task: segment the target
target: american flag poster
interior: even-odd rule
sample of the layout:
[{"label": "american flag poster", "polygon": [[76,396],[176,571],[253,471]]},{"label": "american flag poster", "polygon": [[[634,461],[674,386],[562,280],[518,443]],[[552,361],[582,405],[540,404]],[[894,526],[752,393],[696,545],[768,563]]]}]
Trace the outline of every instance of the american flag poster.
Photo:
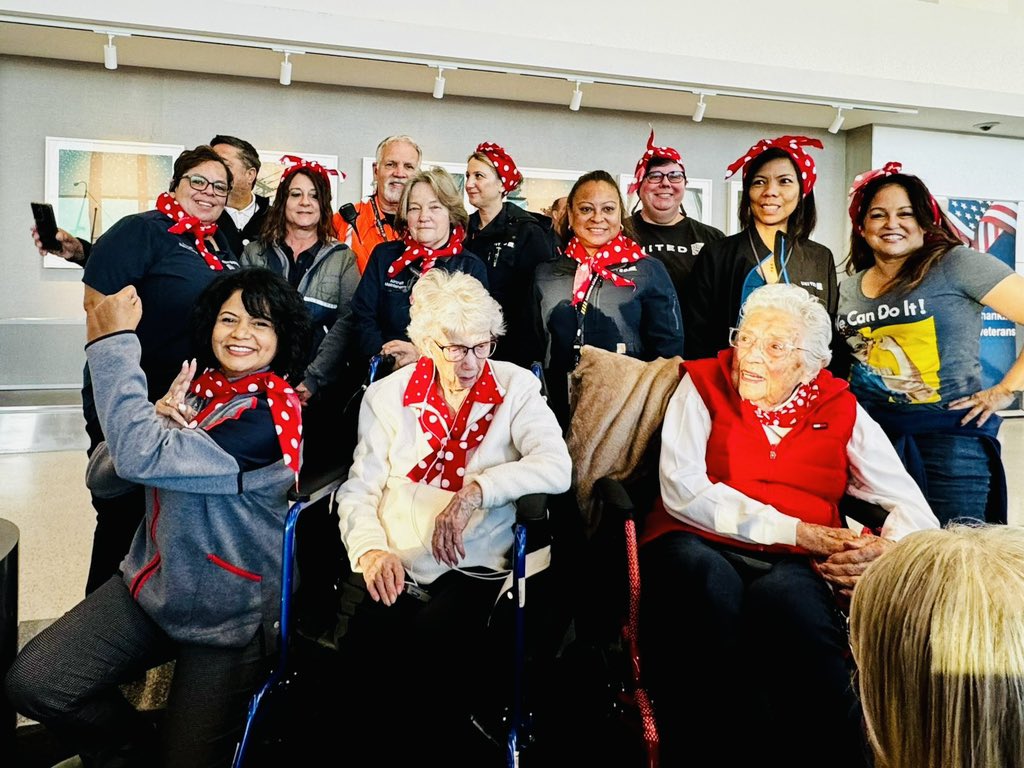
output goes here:
[{"label": "american flag poster", "polygon": [[[1013,269],[1016,261],[1016,237],[1018,217],[1018,204],[1014,202],[952,197],[938,199],[964,244],[969,247],[996,257]],[[981,332],[981,354],[983,387],[989,387],[1000,381],[1016,359],[1016,325],[1002,315],[987,307],[983,310],[983,324]]]}]

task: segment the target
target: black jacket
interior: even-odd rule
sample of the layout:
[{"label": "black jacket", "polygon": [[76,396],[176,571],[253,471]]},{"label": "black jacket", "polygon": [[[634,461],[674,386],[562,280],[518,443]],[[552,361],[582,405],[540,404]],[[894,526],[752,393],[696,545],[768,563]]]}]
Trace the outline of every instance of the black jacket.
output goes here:
[{"label": "black jacket", "polygon": [[543,339],[537,335],[530,299],[534,294],[535,271],[538,265],[553,259],[556,254],[549,219],[536,216],[507,201],[497,216],[484,228],[480,230],[480,215],[477,211],[470,215],[465,246],[485,262],[490,291],[502,308],[506,324],[506,333],[494,357],[524,366],[543,359],[544,349]]},{"label": "black jacket", "polygon": [[[410,265],[393,277],[387,277],[388,268],[404,252],[406,245],[402,240],[379,244],[371,253],[365,270],[352,299],[352,320],[354,332],[354,352],[360,364],[379,352],[384,342],[392,340],[408,340],[407,329],[410,319],[410,294],[421,273],[421,263]],[[463,250],[460,254],[439,259],[434,267],[451,273],[464,272],[480,280],[484,287],[488,286],[487,272],[482,260],[467,250]]]},{"label": "black jacket", "polygon": [[[741,232],[706,245],[700,253],[687,281],[681,301],[686,330],[686,360],[713,357],[728,346],[729,329],[736,325],[742,301],[743,288],[748,276],[771,251],[760,238],[755,229],[749,228]],[[821,300],[833,321],[837,311],[838,291],[835,264],[831,251],[823,245],[807,240],[793,245],[785,268],[791,283],[803,287]]]},{"label": "black jacket", "polygon": [[247,223],[242,230],[238,229],[226,208],[217,220],[218,233],[222,233],[226,238],[234,255],[239,257],[248,243],[259,239],[262,226],[270,205],[269,197],[255,195],[256,201],[256,210],[252,217]]}]

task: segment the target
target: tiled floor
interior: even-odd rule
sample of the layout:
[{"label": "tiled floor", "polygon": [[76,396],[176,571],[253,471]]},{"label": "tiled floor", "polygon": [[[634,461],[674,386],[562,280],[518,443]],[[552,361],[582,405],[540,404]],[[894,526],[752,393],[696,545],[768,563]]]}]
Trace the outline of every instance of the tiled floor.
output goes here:
[{"label": "tiled floor", "polygon": [[[85,455],[81,450],[13,455],[0,455],[0,517],[10,520],[20,528],[20,620],[25,621],[57,617],[76,603],[83,594],[94,522],[94,514],[84,487]],[[1024,418],[1004,421],[1001,437],[1009,482],[1010,520],[1012,524],[1024,524]]]}]

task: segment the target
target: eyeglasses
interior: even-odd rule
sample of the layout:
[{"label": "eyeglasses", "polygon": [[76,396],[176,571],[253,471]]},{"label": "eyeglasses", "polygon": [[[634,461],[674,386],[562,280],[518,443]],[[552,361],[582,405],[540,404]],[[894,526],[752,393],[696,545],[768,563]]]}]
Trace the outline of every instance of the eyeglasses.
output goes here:
[{"label": "eyeglasses", "polygon": [[488,341],[469,347],[462,345],[441,345],[434,340],[435,345],[441,350],[445,359],[450,362],[458,362],[464,360],[471,349],[476,358],[481,359],[486,359],[493,355],[497,344],[496,340],[492,338]]},{"label": "eyeglasses", "polygon": [[772,360],[781,360],[787,357],[795,350],[806,351],[806,350],[782,339],[774,338],[761,339],[748,332],[735,328],[731,328],[728,341],[731,347],[741,350],[748,350],[758,345],[766,357]]},{"label": "eyeglasses", "polygon": [[677,184],[685,182],[686,177],[684,172],[680,171],[673,171],[666,173],[658,171],[654,171],[647,174],[644,178],[648,181],[655,185],[660,184],[666,177],[670,183]]},{"label": "eyeglasses", "polygon": [[186,180],[192,189],[201,192],[206,190],[212,186],[214,196],[226,197],[231,189],[226,182],[218,181],[210,181],[206,177],[199,174],[191,174],[180,179]]}]

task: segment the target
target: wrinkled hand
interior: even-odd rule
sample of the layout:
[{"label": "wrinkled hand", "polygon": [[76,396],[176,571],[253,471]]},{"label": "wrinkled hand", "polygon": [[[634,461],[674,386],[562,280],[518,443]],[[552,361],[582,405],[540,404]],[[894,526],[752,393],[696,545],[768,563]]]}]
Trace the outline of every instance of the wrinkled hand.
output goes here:
[{"label": "wrinkled hand", "polygon": [[813,555],[821,557],[826,557],[844,550],[846,543],[856,539],[857,535],[851,530],[847,528],[836,528],[801,522],[797,524],[796,545],[806,550]]},{"label": "wrinkled hand", "polygon": [[358,566],[362,571],[369,594],[374,601],[383,602],[387,607],[394,604],[403,590],[405,573],[401,562],[396,554],[384,550],[372,550],[359,557]]},{"label": "wrinkled hand", "polygon": [[474,480],[457,492],[447,506],[436,516],[432,540],[432,552],[436,560],[452,567],[456,567],[460,559],[466,557],[462,534],[472,515],[482,504],[482,490]]},{"label": "wrinkled hand", "polygon": [[116,293],[102,298],[87,310],[87,340],[91,341],[119,331],[135,331],[142,317],[142,302],[134,286],[129,285]]},{"label": "wrinkled hand", "polygon": [[81,242],[75,237],[63,229],[57,229],[56,238],[61,246],[61,250],[54,252],[44,249],[37,229],[34,225],[31,229],[34,244],[41,256],[52,254],[76,264],[82,264],[84,260],[84,250]]},{"label": "wrinkled hand", "polygon": [[194,359],[190,361],[184,361],[180,371],[172,382],[166,395],[154,404],[158,415],[166,417],[185,428],[193,428],[197,425],[194,420],[197,412],[184,401],[189,393],[191,383],[196,373],[197,361]]},{"label": "wrinkled hand", "polygon": [[865,535],[847,543],[844,550],[830,556],[823,562],[814,564],[815,569],[846,598],[851,597],[854,587],[868,566],[897,543],[892,540],[871,535]]},{"label": "wrinkled hand", "polygon": [[407,365],[416,362],[420,356],[418,349],[411,342],[400,340],[387,341],[382,347],[381,354],[391,354],[395,360],[395,370]]},{"label": "wrinkled hand", "polygon": [[988,389],[982,390],[970,396],[959,398],[949,403],[948,408],[953,410],[970,408],[966,416],[961,420],[960,425],[964,426],[980,415],[977,426],[981,427],[994,414],[998,411],[1007,408],[1012,402],[1015,394],[1001,383]]},{"label": "wrinkled hand", "polygon": [[306,386],[304,381],[295,387],[295,391],[298,396],[300,401],[303,406],[307,405],[312,396],[310,391]]}]

